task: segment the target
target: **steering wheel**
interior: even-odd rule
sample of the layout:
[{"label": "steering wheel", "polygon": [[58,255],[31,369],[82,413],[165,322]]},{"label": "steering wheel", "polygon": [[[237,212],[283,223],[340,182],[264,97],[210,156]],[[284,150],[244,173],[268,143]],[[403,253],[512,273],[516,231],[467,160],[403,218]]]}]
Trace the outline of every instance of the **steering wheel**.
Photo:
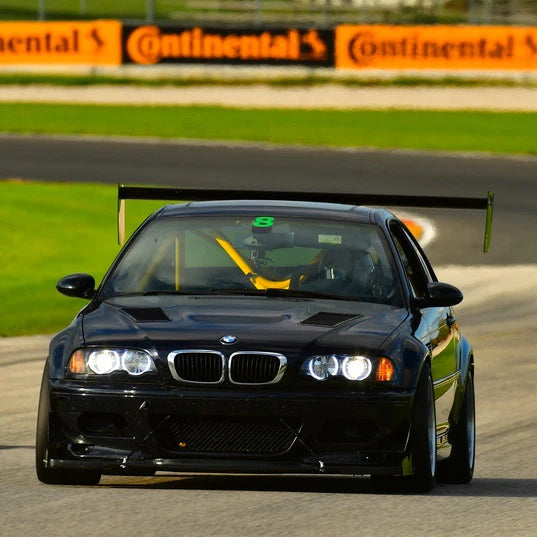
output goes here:
[{"label": "steering wheel", "polygon": [[[297,290],[301,285],[307,281],[318,279],[320,272],[320,266],[317,264],[300,265],[294,269],[291,275],[289,290]],[[300,281],[303,277],[306,281]]]}]

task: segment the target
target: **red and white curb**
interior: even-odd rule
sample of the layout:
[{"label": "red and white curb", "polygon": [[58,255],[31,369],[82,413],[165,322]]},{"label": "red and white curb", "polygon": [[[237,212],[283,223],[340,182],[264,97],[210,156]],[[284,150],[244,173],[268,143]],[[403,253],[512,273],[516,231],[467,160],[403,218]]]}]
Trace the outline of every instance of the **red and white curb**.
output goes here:
[{"label": "red and white curb", "polygon": [[436,236],[436,228],[431,220],[408,213],[399,213],[398,216],[405,224],[409,230],[419,242],[422,247],[426,247],[432,243]]}]

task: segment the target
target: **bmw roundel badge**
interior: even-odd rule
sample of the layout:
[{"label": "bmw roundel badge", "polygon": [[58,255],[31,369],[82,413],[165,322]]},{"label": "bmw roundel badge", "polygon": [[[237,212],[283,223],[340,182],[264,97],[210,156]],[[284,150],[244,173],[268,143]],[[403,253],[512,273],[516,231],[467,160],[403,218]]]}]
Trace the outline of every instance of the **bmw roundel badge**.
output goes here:
[{"label": "bmw roundel badge", "polygon": [[238,340],[239,339],[235,336],[231,335],[226,335],[222,337],[219,340],[222,345],[231,345],[237,342]]}]

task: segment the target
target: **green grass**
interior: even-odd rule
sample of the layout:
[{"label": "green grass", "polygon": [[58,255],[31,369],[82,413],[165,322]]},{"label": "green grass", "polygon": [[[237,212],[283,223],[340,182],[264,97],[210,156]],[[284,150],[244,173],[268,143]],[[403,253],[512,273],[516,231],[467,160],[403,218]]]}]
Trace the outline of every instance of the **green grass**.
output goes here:
[{"label": "green grass", "polygon": [[[62,276],[76,272],[89,272],[99,281],[119,250],[116,227],[117,191],[113,186],[98,185],[41,183],[0,180],[0,228],[2,232],[2,247],[3,257],[0,266],[0,336],[8,336],[54,332],[67,325],[86,301],[66,297],[55,291],[55,284]],[[130,202],[127,208],[127,222],[130,233],[152,210],[163,204],[159,202]]]},{"label": "green grass", "polygon": [[[60,19],[111,18],[127,18],[144,19],[146,15],[146,0],[115,0],[111,2],[107,0],[86,0],[86,11],[80,8],[85,4],[79,0],[46,0],[46,18],[51,20]],[[38,11],[38,0],[2,0],[0,8],[0,19],[9,20],[36,20]],[[156,16],[166,16],[170,10],[180,8],[185,1],[177,0],[156,0]]]},{"label": "green grass", "polygon": [[[328,12],[332,14],[329,20],[361,23],[365,14],[369,21],[392,23],[457,23],[467,21],[468,11],[464,5],[446,9],[435,9],[428,7],[415,7],[384,9],[371,9],[369,5],[366,9],[358,10],[350,5],[347,10],[336,9],[331,11],[328,4]],[[66,20],[105,18],[130,19],[146,20],[147,8],[147,0],[84,0],[46,0],[46,19],[55,20]],[[200,15],[204,16],[206,20],[235,23],[239,20],[257,20],[257,5],[252,1],[245,1],[240,7],[237,0],[221,1],[219,9],[209,8],[194,0],[154,0],[155,19],[173,19],[179,22],[187,20],[200,20]],[[309,23],[324,24],[326,6],[294,0],[294,10],[281,9],[276,3],[266,2],[261,4],[263,19],[268,22],[281,21],[290,21],[294,23]],[[0,7],[0,20],[36,20],[38,11],[38,0],[2,0]]]},{"label": "green grass", "polygon": [[295,74],[285,77],[258,76],[250,78],[222,78],[216,75],[212,77],[208,76],[199,77],[186,76],[179,70],[176,77],[141,78],[124,74],[111,75],[89,74],[64,74],[23,72],[0,73],[0,85],[20,85],[39,84],[63,86],[127,85],[134,86],[157,87],[167,86],[180,87],[187,87],[203,85],[216,86],[248,86],[261,84],[274,87],[307,87],[333,84],[351,87],[527,87],[532,88],[537,87],[537,81],[530,79],[519,80],[507,77],[503,78],[489,78],[485,75],[471,78],[452,76],[437,77],[413,76],[396,76],[392,78],[333,77],[315,74]]},{"label": "green grass", "polygon": [[456,151],[479,151],[500,153],[537,154],[537,137],[535,133],[537,113],[506,113],[460,111],[354,110],[315,110],[245,109],[218,107],[138,106],[92,105],[1,103],[0,108],[0,131],[15,133],[45,133],[87,135],[107,135],[247,141],[322,146],[397,148]]}]

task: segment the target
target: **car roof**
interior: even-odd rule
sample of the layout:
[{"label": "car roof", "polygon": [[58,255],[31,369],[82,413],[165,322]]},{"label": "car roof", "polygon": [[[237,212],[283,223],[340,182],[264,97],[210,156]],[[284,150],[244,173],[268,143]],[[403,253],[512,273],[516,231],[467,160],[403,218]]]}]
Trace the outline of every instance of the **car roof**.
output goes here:
[{"label": "car roof", "polygon": [[169,217],[201,214],[206,215],[222,215],[235,214],[239,212],[247,215],[270,211],[272,214],[315,218],[350,219],[361,222],[379,222],[392,215],[389,211],[381,208],[329,203],[271,200],[226,200],[222,201],[212,201],[190,202],[179,204],[173,204],[165,206],[155,213],[155,217]]}]

